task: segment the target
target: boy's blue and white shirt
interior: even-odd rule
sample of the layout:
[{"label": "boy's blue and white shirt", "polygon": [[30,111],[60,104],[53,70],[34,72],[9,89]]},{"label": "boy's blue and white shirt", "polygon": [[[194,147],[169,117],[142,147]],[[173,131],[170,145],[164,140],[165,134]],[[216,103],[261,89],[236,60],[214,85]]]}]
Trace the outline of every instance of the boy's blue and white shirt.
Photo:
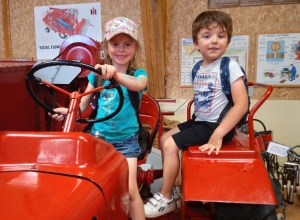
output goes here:
[{"label": "boy's blue and white shirt", "polygon": [[[195,77],[193,82],[194,92],[194,113],[196,117],[195,121],[200,121],[217,122],[222,111],[228,103],[228,100],[223,91],[222,88],[220,73],[220,68],[222,57],[221,57],[215,61],[207,66],[200,66]],[[241,70],[240,66],[236,61],[231,59],[229,64],[230,80],[230,84],[231,84],[240,77],[245,75]]]},{"label": "boy's blue and white shirt", "polygon": [[[124,95],[124,102],[123,106],[121,110],[117,115],[110,119],[102,122],[96,123],[93,125],[92,130],[93,135],[97,131],[99,131],[101,136],[104,136],[107,141],[115,141],[127,139],[137,132],[139,127],[135,111],[132,105],[128,94],[128,90],[124,86],[120,85]],[[107,89],[102,90],[98,99],[98,108],[96,118],[100,118],[105,117],[110,114],[114,112],[118,107],[120,98],[118,93],[116,89]],[[134,76],[138,76],[143,75],[148,78],[146,71],[141,68],[134,71]],[[92,85],[96,87],[94,78],[96,77],[94,73],[90,73],[87,78]],[[111,81],[104,80],[102,85],[109,85]],[[142,94],[146,89],[138,92],[139,98],[141,99]]]}]

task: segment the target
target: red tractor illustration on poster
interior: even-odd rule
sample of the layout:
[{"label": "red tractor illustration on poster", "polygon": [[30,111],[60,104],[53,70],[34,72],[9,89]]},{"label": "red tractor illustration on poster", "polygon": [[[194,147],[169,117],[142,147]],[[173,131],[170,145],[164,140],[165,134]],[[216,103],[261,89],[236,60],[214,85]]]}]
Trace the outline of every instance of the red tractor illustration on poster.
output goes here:
[{"label": "red tractor illustration on poster", "polygon": [[43,20],[46,26],[45,30],[48,34],[51,30],[55,32],[55,33],[58,32],[59,36],[63,39],[64,39],[68,36],[74,35],[78,34],[85,35],[86,32],[88,27],[94,25],[91,25],[89,19],[85,19],[83,18],[79,23],[78,20],[78,10],[73,8],[63,9],[55,8],[51,7],[46,11],[44,17],[43,15]]}]

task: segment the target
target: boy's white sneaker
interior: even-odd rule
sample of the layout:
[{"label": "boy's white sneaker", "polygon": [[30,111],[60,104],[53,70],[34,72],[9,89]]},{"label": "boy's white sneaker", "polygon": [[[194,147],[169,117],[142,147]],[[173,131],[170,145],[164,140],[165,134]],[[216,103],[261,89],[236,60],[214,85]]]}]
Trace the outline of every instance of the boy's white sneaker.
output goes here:
[{"label": "boy's white sneaker", "polygon": [[168,213],[176,209],[176,203],[173,195],[171,199],[169,199],[165,198],[161,193],[155,193],[152,198],[148,200],[148,201],[144,206],[145,212],[145,216],[148,218],[154,218]]}]

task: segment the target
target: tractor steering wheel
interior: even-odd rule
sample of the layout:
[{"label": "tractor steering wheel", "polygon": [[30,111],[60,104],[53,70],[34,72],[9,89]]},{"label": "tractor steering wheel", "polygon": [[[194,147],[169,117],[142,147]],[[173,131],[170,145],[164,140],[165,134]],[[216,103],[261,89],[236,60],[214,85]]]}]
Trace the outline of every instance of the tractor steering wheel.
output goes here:
[{"label": "tractor steering wheel", "polygon": [[[101,69],[96,70],[93,66],[79,62],[75,61],[63,60],[54,61],[44,62],[37,65],[31,68],[27,73],[25,79],[25,84],[28,91],[31,96],[37,103],[39,105],[43,108],[48,112],[52,114],[57,114],[52,108],[44,104],[34,93],[30,85],[30,81],[35,81],[35,82],[44,84],[52,88],[57,91],[61,92],[72,98],[75,92],[70,93],[65,90],[58,87],[48,82],[34,76],[34,73],[41,69],[52,66],[72,66],[84,68],[101,75],[102,74]],[[124,96],[121,87],[113,78],[109,80],[111,85],[98,87],[88,92],[85,92],[79,95],[81,100],[81,97],[97,92],[104,89],[109,89],[116,88],[119,94],[120,98],[119,104],[116,110],[110,114],[104,117],[96,119],[92,119],[76,118],[76,121],[80,123],[95,123],[104,121],[109,119],[115,116],[121,109],[123,105],[124,101]]]}]

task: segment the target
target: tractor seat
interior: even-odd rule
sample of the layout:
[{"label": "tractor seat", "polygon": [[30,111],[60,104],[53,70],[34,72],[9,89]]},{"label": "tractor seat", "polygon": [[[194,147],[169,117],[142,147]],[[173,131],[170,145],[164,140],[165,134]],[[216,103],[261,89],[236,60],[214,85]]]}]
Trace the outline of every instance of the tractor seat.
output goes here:
[{"label": "tractor seat", "polygon": [[[142,151],[138,157],[138,165],[146,163],[147,155],[151,152],[152,146],[160,125],[160,107],[157,101],[152,97],[144,93],[142,95],[140,108],[139,111],[139,116],[144,128],[150,131],[150,144],[148,149],[142,150]],[[88,124],[84,124],[76,123],[76,131],[83,131],[83,130],[87,125]],[[89,106],[82,114],[83,117],[88,117],[92,111],[91,106]]]},{"label": "tractor seat", "polygon": [[157,101],[152,97],[144,93],[143,93],[141,101],[141,103],[139,111],[139,117],[142,124],[145,129],[149,130],[150,134],[150,143],[149,148],[142,152],[141,153],[138,158],[138,165],[146,163],[146,160],[148,155],[151,151],[153,143],[160,125],[160,107]]},{"label": "tractor seat", "polygon": [[[248,86],[257,86],[266,88],[266,92],[251,109],[248,116],[248,120],[249,136],[237,130],[234,138],[229,142],[223,143],[218,156],[213,151],[211,155],[199,150],[199,146],[191,146],[187,149],[182,151],[182,162],[181,166],[182,180],[182,199],[181,216],[185,216],[188,211],[188,203],[196,201],[209,202],[235,203],[248,204],[254,204],[277,205],[276,197],[267,171],[264,163],[261,157],[259,146],[255,145],[253,118],[255,113],[271,94],[272,90],[272,86],[250,82]],[[193,99],[188,103],[187,110],[187,119],[191,119],[191,107],[194,101]]]},{"label": "tractor seat", "polygon": [[244,159],[254,159],[258,156],[254,150],[250,150],[249,142],[249,138],[246,134],[242,133],[238,130],[236,130],[236,133],[234,137],[231,141],[222,144],[222,148],[221,148],[219,153],[217,156],[214,152],[210,155],[209,155],[205,152],[203,152],[199,151],[199,146],[190,146],[187,151],[188,151],[188,155],[189,157],[205,159],[212,160],[216,159],[220,160],[225,159],[239,160]]}]

